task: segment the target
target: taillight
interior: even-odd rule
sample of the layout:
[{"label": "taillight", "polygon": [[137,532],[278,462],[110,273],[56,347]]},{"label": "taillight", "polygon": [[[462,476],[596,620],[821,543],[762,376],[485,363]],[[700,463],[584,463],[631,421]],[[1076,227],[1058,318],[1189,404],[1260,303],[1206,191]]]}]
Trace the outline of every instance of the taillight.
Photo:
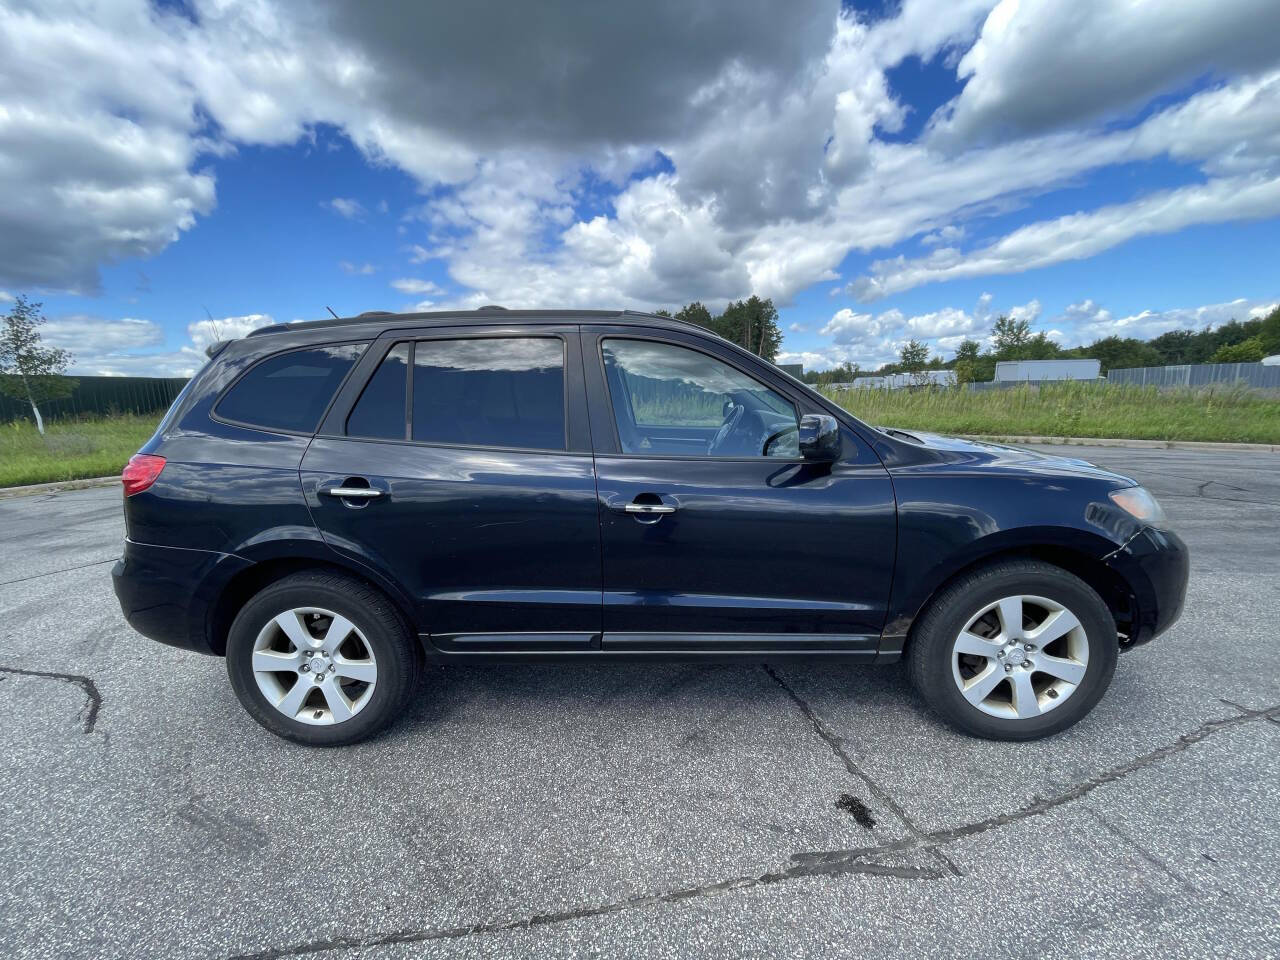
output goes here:
[{"label": "taillight", "polygon": [[129,460],[122,473],[122,480],[125,496],[130,496],[144,491],[150,487],[159,476],[165,465],[166,461],[164,457],[155,455],[135,454]]}]

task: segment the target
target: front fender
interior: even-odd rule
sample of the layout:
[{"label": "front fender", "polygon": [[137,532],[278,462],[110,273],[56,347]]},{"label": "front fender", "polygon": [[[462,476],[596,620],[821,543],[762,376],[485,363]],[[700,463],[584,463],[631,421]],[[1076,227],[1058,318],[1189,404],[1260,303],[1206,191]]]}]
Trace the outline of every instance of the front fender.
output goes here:
[{"label": "front fender", "polygon": [[1030,526],[996,531],[955,544],[947,551],[930,552],[919,543],[912,544],[909,537],[900,552],[881,648],[882,654],[899,651],[919,613],[933,595],[959,572],[991,559],[1048,549],[1069,552],[1090,561],[1102,562],[1117,550],[1119,544],[1103,534],[1070,527],[1046,526]]}]

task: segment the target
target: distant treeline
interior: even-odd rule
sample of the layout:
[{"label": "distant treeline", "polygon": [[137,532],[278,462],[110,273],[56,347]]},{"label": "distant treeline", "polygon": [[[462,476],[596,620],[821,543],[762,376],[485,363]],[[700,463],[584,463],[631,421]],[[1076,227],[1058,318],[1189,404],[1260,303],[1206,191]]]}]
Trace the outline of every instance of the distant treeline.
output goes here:
[{"label": "distant treeline", "polygon": [[1041,332],[1032,334],[1029,321],[1005,316],[997,317],[991,332],[993,348],[984,352],[978,340],[963,340],[952,359],[932,356],[926,344],[913,340],[902,348],[899,360],[869,371],[851,363],[825,371],[805,371],[804,380],[817,384],[851,381],[860,375],[879,375],[935,369],[955,369],[958,382],[993,381],[996,361],[1068,358],[1090,358],[1100,360],[1103,375],[1110,369],[1186,364],[1255,362],[1280,352],[1280,307],[1265,317],[1243,321],[1233,320],[1220,326],[1196,331],[1180,330],[1167,332],[1149,340],[1111,336],[1077,348],[1062,348]]}]

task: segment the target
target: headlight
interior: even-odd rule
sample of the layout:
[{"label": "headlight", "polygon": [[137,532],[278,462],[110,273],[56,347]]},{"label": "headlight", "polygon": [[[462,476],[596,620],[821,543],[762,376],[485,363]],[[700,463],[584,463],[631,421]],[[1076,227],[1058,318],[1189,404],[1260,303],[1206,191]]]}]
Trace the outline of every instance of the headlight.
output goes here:
[{"label": "headlight", "polygon": [[1144,487],[1136,486],[1113,491],[1109,495],[1110,499],[1133,517],[1145,523],[1155,525],[1163,524],[1166,518],[1163,510],[1157,501]]}]

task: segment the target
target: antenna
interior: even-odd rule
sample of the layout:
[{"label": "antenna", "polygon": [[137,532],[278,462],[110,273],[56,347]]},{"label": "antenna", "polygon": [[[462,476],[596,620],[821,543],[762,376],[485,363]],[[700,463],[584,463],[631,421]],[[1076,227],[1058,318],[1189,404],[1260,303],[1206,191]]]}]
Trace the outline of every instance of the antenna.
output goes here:
[{"label": "antenna", "polygon": [[340,319],[336,313],[332,310],[333,309],[326,304],[326,310],[331,314],[334,319]]},{"label": "antenna", "polygon": [[212,316],[207,306],[202,306],[205,312],[214,334],[215,340],[220,340],[222,339],[219,326]]}]

